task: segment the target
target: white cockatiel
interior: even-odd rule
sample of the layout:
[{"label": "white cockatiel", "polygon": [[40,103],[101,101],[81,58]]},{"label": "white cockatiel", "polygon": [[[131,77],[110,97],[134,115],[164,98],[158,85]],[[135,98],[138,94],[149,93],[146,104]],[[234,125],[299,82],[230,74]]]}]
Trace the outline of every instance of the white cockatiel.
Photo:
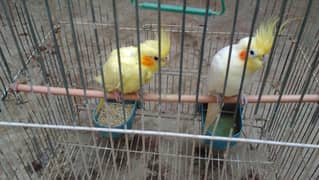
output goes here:
[{"label": "white cockatiel", "polygon": [[[263,59],[265,55],[269,54],[273,44],[275,32],[275,28],[278,20],[277,18],[273,18],[261,24],[257,30],[255,36],[252,37],[250,49],[247,53],[249,37],[242,38],[237,44],[232,44],[232,49],[228,76],[227,85],[225,92],[225,97],[234,96],[238,95],[239,90],[245,61],[247,58],[247,65],[244,83],[246,84],[249,83],[252,79],[258,70],[263,67]],[[208,74],[208,92],[210,95],[214,95],[218,97],[219,101],[221,100],[221,96],[223,92],[227,66],[230,47],[231,46],[227,46],[218,51],[213,58],[211,62]],[[220,103],[209,103],[208,106],[205,124],[206,129],[219,117],[220,113]]]},{"label": "white cockatiel", "polygon": [[[233,96],[237,95],[239,90],[243,71],[243,67],[245,62],[246,51],[249,39],[249,37],[244,37],[246,38],[241,39],[238,43],[232,46],[232,50],[231,59],[229,67],[229,72],[228,76],[227,85],[225,92],[225,96]],[[222,94],[223,92],[225,78],[230,46],[227,46],[217,52],[217,53],[213,58],[211,62],[210,67],[208,74],[208,89],[210,94]],[[263,58],[264,54],[257,54],[257,51],[252,49],[248,54],[247,70],[245,76],[245,82],[249,82],[253,77],[253,76],[258,69],[262,68],[263,62]]]}]

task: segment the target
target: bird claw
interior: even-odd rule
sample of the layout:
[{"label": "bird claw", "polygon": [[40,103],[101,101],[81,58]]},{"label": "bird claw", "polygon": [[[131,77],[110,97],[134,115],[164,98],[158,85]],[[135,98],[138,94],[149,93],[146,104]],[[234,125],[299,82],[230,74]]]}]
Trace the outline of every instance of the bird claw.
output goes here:
[{"label": "bird claw", "polygon": [[135,93],[137,97],[136,102],[137,100],[137,106],[140,110],[141,109],[145,110],[143,96],[142,91],[138,91]]},{"label": "bird claw", "polygon": [[116,102],[122,102],[123,98],[122,100],[121,93],[117,91],[114,91],[114,94],[113,92]]},{"label": "bird claw", "polygon": [[240,97],[240,101],[241,105],[245,106],[246,105],[248,104],[248,99],[246,95],[244,94],[243,93]]},{"label": "bird claw", "polygon": [[[116,102],[122,102],[123,100],[121,96],[121,93],[118,91],[114,91],[114,94],[113,92]],[[142,92],[138,91],[134,93],[130,93],[130,95],[131,95],[135,94],[137,97],[137,99],[140,99],[141,98],[141,94],[140,93]]]},{"label": "bird claw", "polygon": [[138,101],[141,97],[140,93],[142,92],[138,91],[134,94],[136,94]]},{"label": "bird claw", "polygon": [[222,107],[223,103],[223,98],[222,94],[215,94],[215,96],[217,100],[216,99],[217,104],[221,105],[219,106]]}]

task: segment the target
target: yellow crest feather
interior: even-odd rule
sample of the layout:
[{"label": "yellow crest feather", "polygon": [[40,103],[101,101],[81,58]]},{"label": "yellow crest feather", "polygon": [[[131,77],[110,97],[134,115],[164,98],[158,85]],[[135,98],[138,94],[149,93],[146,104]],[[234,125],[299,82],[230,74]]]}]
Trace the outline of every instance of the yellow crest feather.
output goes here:
[{"label": "yellow crest feather", "polygon": [[162,28],[161,31],[161,57],[165,57],[168,56],[170,49],[170,37],[168,33],[166,33]]},{"label": "yellow crest feather", "polygon": [[[276,26],[279,20],[279,18],[277,17],[271,17],[266,21],[262,23],[261,24],[256,31],[256,34],[253,42],[253,46],[256,47],[260,50],[260,54],[269,54],[272,47],[275,35],[276,30]],[[279,33],[280,35],[286,25],[293,21],[297,20],[301,20],[301,18],[300,17],[296,17],[294,18],[290,18],[282,23],[280,27],[279,28]]]},{"label": "yellow crest feather", "polygon": [[270,51],[273,44],[275,33],[276,27],[277,21],[278,23],[278,18],[271,18],[261,24],[256,31],[256,34],[253,41],[253,46],[258,48],[260,54],[268,54]]},{"label": "yellow crest feather", "polygon": [[[167,57],[169,53],[170,49],[170,38],[169,34],[162,29],[161,32],[161,58]],[[158,47],[159,41],[158,43],[158,38],[155,40],[148,40],[142,43],[141,45],[141,49],[142,53],[151,53],[159,55],[158,54]],[[157,35],[156,33],[156,37],[158,37]]]}]

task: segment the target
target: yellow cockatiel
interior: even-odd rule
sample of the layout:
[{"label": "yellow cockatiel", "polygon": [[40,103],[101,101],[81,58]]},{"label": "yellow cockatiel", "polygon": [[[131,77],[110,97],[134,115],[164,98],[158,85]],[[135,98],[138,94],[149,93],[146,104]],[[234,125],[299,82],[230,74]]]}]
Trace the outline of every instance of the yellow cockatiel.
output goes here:
[{"label": "yellow cockatiel", "polygon": [[[133,46],[129,47],[124,47],[120,48],[120,52],[121,68],[123,83],[123,94],[136,92],[140,89],[139,78],[138,51],[138,48]],[[146,40],[140,44],[141,60],[142,83],[147,83],[152,79],[154,74],[158,71],[158,65],[159,57],[158,48],[159,44],[158,40]],[[107,92],[113,92],[117,100],[120,100],[120,96],[119,94],[121,91],[119,71],[118,57],[118,53],[116,49],[111,52],[111,53],[107,61],[103,66],[103,70],[105,86]],[[166,64],[166,63],[170,49],[170,39],[169,34],[161,30],[161,66]],[[102,84],[102,79],[101,74],[94,79],[99,83]]]}]

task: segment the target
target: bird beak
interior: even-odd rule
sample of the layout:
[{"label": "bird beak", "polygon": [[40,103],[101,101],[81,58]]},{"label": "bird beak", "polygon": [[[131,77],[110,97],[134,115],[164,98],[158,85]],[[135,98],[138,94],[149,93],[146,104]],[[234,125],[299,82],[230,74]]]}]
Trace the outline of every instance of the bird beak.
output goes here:
[{"label": "bird beak", "polygon": [[265,58],[265,55],[260,55],[256,56],[257,59],[263,62]]},{"label": "bird beak", "polygon": [[165,61],[166,63],[169,62],[169,56],[167,56],[166,58],[165,56]]},{"label": "bird beak", "polygon": [[264,54],[263,56],[262,54],[261,58],[262,62],[265,62],[265,58],[266,59]]},{"label": "bird beak", "polygon": [[168,56],[164,58],[161,58],[161,66],[166,65],[169,60]]}]

